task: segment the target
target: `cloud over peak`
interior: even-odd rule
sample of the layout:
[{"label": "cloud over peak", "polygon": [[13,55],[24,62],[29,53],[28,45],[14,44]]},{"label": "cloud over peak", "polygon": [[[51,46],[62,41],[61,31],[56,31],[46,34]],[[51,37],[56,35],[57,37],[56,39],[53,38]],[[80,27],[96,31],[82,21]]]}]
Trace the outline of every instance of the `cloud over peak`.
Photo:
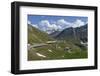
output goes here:
[{"label": "cloud over peak", "polygon": [[77,19],[73,22],[69,22],[64,19],[60,19],[54,22],[53,23],[48,20],[41,20],[39,23],[35,24],[31,24],[30,20],[29,22],[28,20],[28,24],[30,24],[35,27],[41,30],[50,34],[51,33],[58,30],[61,31],[66,28],[70,27],[77,28],[75,27],[80,27],[86,24],[85,22],[80,19]]},{"label": "cloud over peak", "polygon": [[33,24],[28,20],[27,24],[28,22],[28,24],[34,26],[32,27],[38,28],[38,25],[34,24]]},{"label": "cloud over peak", "polygon": [[28,20],[27,23],[30,24],[32,23]]},{"label": "cloud over peak", "polygon": [[50,33],[58,29],[57,25],[53,23],[52,25],[48,20],[41,20],[38,25],[40,29],[40,30],[47,31],[45,32]]},{"label": "cloud over peak", "polygon": [[81,21],[83,20],[77,19],[73,24],[72,26],[73,28],[80,27],[85,25],[85,22]]},{"label": "cloud over peak", "polygon": [[70,25],[70,22],[65,21],[67,20],[61,19],[57,21],[57,24],[60,25]]}]

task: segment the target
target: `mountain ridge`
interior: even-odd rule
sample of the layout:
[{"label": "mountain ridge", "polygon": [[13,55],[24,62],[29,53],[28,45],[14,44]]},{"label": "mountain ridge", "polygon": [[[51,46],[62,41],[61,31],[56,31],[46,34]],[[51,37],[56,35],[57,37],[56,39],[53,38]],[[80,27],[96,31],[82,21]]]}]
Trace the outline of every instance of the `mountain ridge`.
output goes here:
[{"label": "mountain ridge", "polygon": [[88,36],[87,31],[87,26],[88,24],[85,25],[80,27],[72,28],[74,27],[71,27],[67,28],[62,31],[56,31],[49,35],[56,39],[68,39],[73,38],[74,39],[83,40],[84,42],[84,38],[87,42],[87,34]]}]

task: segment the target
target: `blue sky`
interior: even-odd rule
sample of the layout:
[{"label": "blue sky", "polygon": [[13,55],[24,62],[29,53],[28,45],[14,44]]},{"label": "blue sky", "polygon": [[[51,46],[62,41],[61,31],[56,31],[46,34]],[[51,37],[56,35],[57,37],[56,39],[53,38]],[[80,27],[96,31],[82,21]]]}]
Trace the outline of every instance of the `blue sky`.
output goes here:
[{"label": "blue sky", "polygon": [[83,26],[88,23],[88,17],[73,16],[60,16],[46,15],[28,15],[27,21],[28,19],[28,24],[31,24],[32,26],[37,28],[41,30],[42,31],[44,31],[48,33],[51,33],[58,30],[61,31],[66,28],[73,27],[74,28],[78,27]]},{"label": "blue sky", "polygon": [[48,20],[52,23],[54,21],[56,21],[60,19],[63,19],[70,22],[73,22],[77,19],[79,19],[85,22],[87,22],[88,18],[86,17],[81,16],[83,17],[80,16],[60,16],[46,15],[28,15],[28,20],[31,21],[32,24],[37,24],[42,20]]}]

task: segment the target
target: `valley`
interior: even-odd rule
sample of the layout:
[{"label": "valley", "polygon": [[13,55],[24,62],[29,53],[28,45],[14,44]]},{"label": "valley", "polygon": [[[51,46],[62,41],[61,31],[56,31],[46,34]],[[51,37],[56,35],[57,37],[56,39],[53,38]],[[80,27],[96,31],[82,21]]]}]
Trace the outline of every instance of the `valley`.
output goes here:
[{"label": "valley", "polygon": [[63,59],[75,59],[88,58],[88,54],[87,47],[89,45],[84,45],[82,44],[87,43],[87,25],[83,26],[79,28],[67,28],[62,31],[56,31],[51,34],[47,34],[47,33],[40,30],[28,24],[28,61],[37,60],[48,60]]}]

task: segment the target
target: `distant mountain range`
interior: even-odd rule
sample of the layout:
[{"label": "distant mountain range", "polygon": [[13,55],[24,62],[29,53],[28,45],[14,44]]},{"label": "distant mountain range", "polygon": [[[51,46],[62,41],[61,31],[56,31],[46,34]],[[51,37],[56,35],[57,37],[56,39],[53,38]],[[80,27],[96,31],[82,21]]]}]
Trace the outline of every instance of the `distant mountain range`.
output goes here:
[{"label": "distant mountain range", "polygon": [[88,24],[86,24],[86,25],[74,28],[73,27],[65,28],[65,29],[61,31],[57,30],[59,31],[54,31],[54,32],[49,34],[36,28],[29,24],[28,25],[28,30],[29,34],[28,35],[29,39],[29,43],[36,42],[43,42],[44,41],[56,39],[61,40],[70,40],[68,39],[72,40],[71,39],[78,41],[77,40],[85,42],[87,42],[87,38],[88,34],[87,32],[88,30],[87,27],[88,29]]},{"label": "distant mountain range", "polygon": [[51,36],[56,39],[66,39],[64,40],[69,39],[73,39],[82,40],[83,42],[87,42],[87,35],[88,37],[87,30],[88,24],[85,25],[80,27],[78,27],[75,28],[71,27],[67,28],[62,31],[56,31],[50,34],[50,36]]}]

